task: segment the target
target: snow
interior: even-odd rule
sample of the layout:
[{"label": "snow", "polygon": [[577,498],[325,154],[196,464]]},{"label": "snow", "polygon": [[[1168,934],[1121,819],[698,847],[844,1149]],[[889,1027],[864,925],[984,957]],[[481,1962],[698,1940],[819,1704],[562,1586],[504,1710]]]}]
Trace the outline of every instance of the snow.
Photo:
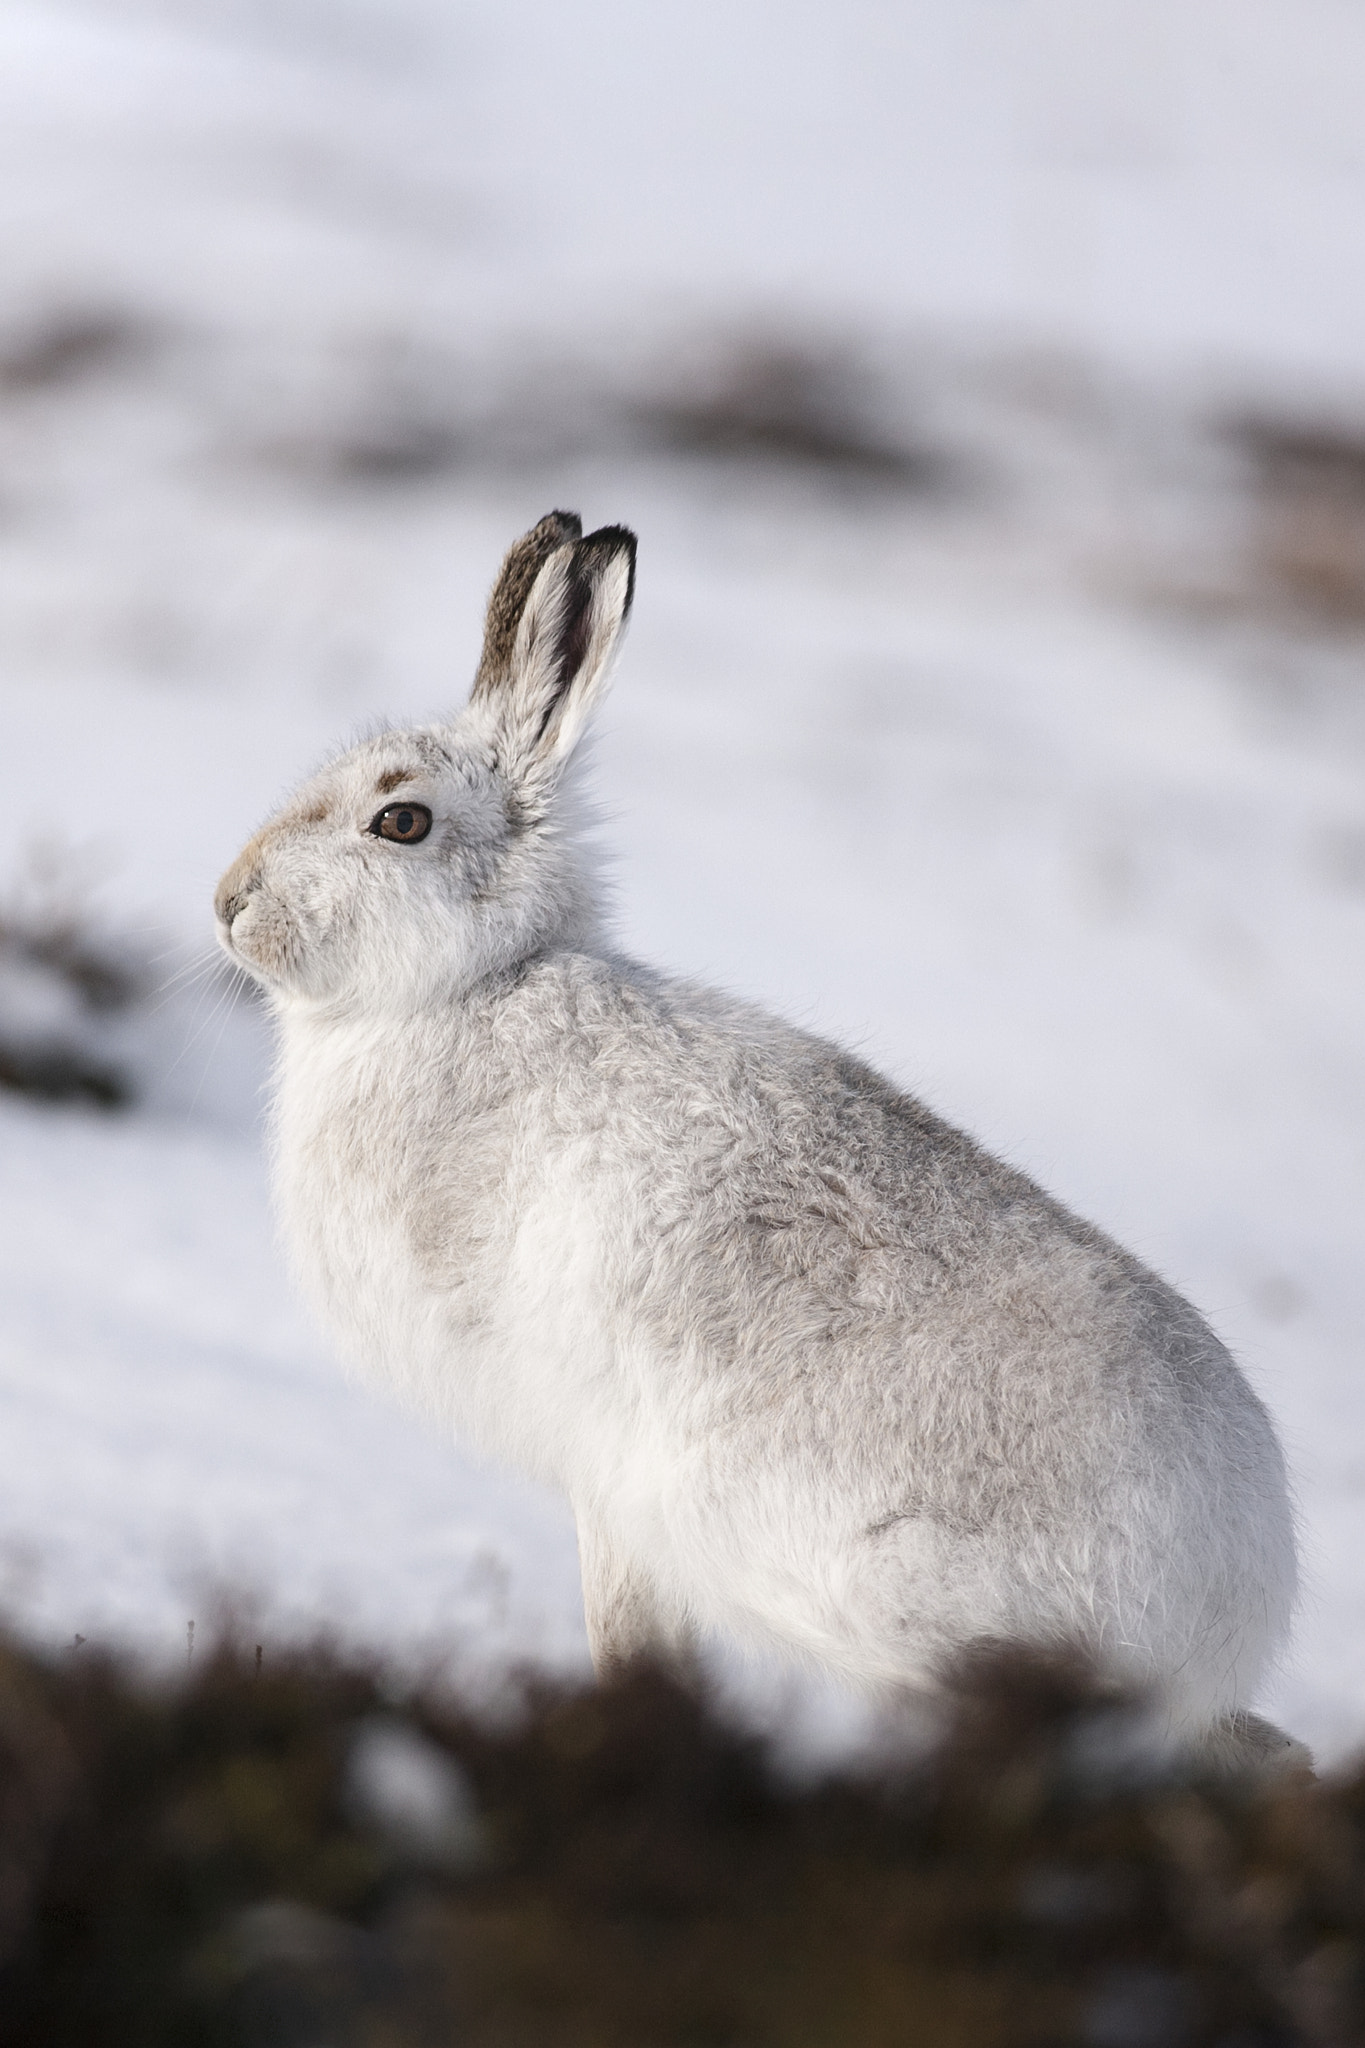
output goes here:
[{"label": "snow", "polygon": [[[482,595],[506,541],[556,502],[641,532],[638,614],[595,757],[624,938],[645,956],[721,981],[853,1043],[1150,1259],[1210,1313],[1281,1421],[1301,1503],[1308,1586],[1293,1655],[1266,1705],[1329,1756],[1365,1732],[1365,1406],[1361,1393],[1365,872],[1360,631],[1266,608],[1239,461],[1201,423],[1250,398],[1299,411],[1357,405],[1365,334],[1363,18],[1342,0],[1092,8],[1068,4],[700,4],[665,16],[602,0],[571,15],[544,5],[12,0],[0,7],[0,363],[90,310],[114,324],[83,370],[0,377],[0,883],[65,850],[94,877],[92,915],[180,962],[206,943],[212,882],[291,779],[367,720],[439,714],[472,673]],[[104,1636],[167,1658],[229,1592],[266,1639],[315,1627],[471,1671],[530,1656],[569,1672],[586,1668],[571,1526],[563,1508],[345,1381],[297,1306],[270,1235],[258,1121],[266,1057],[255,1017],[174,991],[147,1022],[148,1105],[120,1116],[0,1100],[0,1604],[45,1641]],[[686,370],[693,338],[723,331],[858,336],[898,423],[961,455],[962,488],[917,493],[771,462],[667,452],[631,427],[630,397]],[[393,475],[355,452],[396,446]]]}]

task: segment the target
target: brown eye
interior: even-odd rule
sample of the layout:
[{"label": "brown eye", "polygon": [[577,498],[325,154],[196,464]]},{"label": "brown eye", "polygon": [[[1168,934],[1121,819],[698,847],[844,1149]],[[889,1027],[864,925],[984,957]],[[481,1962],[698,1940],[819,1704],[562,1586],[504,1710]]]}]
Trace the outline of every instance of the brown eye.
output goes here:
[{"label": "brown eye", "polygon": [[377,814],[368,827],[370,833],[398,843],[412,844],[424,839],[430,831],[432,823],[432,812],[426,805],[418,803],[396,803],[385,807]]}]

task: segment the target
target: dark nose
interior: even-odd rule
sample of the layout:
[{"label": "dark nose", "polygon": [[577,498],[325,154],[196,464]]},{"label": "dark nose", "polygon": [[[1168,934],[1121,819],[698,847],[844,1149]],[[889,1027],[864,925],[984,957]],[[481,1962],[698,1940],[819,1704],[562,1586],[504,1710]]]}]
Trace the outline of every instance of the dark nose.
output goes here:
[{"label": "dark nose", "polygon": [[221,878],[215,894],[214,906],[217,917],[229,930],[237,914],[241,911],[259,883],[260,877],[253,861],[241,857]]}]

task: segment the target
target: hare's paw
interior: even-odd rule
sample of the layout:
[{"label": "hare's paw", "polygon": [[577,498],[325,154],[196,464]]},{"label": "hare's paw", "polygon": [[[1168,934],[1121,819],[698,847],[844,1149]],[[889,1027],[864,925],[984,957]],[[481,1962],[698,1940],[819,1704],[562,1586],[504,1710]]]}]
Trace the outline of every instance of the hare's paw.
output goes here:
[{"label": "hare's paw", "polygon": [[579,1517],[578,1534],[585,1616],[594,1668],[599,1681],[608,1682],[634,1662],[648,1661],[661,1666],[686,1686],[697,1683],[698,1671],[694,1631],[662,1594],[646,1569],[625,1555],[605,1531]]}]

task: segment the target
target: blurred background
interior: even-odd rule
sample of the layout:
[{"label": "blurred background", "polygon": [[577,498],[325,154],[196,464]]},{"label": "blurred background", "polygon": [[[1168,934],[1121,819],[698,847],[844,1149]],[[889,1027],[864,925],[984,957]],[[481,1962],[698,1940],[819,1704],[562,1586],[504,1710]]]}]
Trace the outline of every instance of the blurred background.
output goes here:
[{"label": "blurred background", "polygon": [[213,880],[291,781],[371,719],[439,716],[467,690],[486,590],[505,545],[552,504],[640,531],[638,608],[595,762],[624,943],[845,1038],[1156,1264],[1209,1314],[1279,1418],[1296,1475],[1308,1581],[1294,1653],[1265,1704],[1329,1756],[1365,1739],[1365,973],[1365,12],[1349,0],[715,0],[675,9],[520,0],[0,0],[0,1611],[44,1642],[114,1641],[174,1659],[230,1591],[266,1642],[319,1627],[469,1675],[521,1658],[586,1668],[572,1529],[563,1509],[344,1380],[295,1301],[270,1234],[261,1131],[266,1032],[210,965]]}]

